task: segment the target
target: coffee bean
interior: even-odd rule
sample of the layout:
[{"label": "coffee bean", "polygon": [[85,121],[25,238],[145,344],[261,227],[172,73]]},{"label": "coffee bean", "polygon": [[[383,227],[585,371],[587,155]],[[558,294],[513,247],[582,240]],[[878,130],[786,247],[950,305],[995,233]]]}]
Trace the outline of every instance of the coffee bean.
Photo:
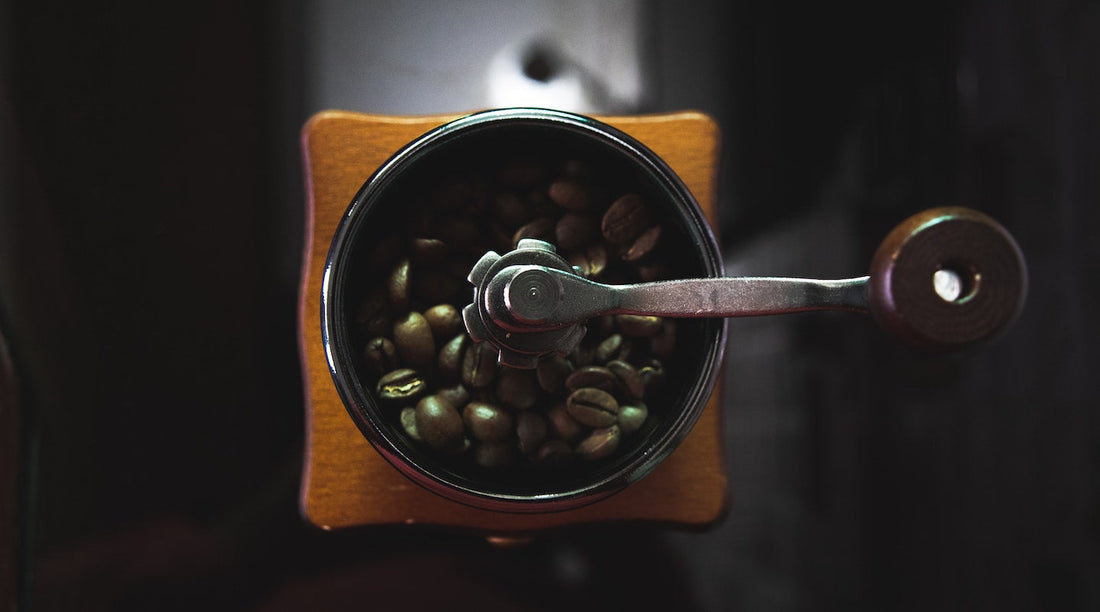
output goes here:
[{"label": "coffee bean", "polygon": [[454,216],[441,221],[440,224],[442,228],[441,232],[446,242],[454,248],[460,250],[472,250],[481,240],[481,230],[472,218],[464,216]]},{"label": "coffee bean", "polygon": [[436,303],[452,299],[462,286],[463,282],[443,270],[433,269],[427,269],[417,273],[413,279],[413,290],[415,294],[422,302],[431,303]]},{"label": "coffee bean", "polygon": [[631,243],[629,247],[622,253],[622,260],[628,262],[638,262],[647,259],[656,249],[660,241],[662,230],[661,225],[654,225],[645,231]]},{"label": "coffee bean", "polygon": [[415,370],[407,368],[402,368],[390,372],[379,378],[376,389],[380,398],[385,401],[400,401],[407,402],[420,396],[426,389],[426,380]]},{"label": "coffee bean", "polygon": [[536,398],[536,384],[534,373],[529,370],[524,370],[509,368],[502,368],[497,377],[496,394],[500,401],[521,410],[527,410],[534,405]]},{"label": "coffee bean", "polygon": [[595,388],[610,392],[614,390],[616,386],[616,380],[615,376],[608,368],[600,366],[584,366],[576,370],[567,377],[565,381],[565,387],[571,391],[587,387]]},{"label": "coffee bean", "polygon": [[675,351],[677,343],[676,338],[676,327],[675,323],[669,320],[664,320],[658,333],[650,338],[650,349],[654,355],[664,358],[671,357]]},{"label": "coffee bean", "polygon": [[615,200],[602,217],[601,230],[604,237],[611,243],[615,245],[628,245],[652,225],[650,214],[641,196],[634,194],[627,194]]},{"label": "coffee bean", "polygon": [[621,429],[616,425],[594,430],[590,435],[579,443],[575,452],[577,456],[586,461],[594,461],[606,458],[616,451],[619,445],[621,437]]},{"label": "coffee bean", "polygon": [[607,363],[606,368],[613,373],[618,384],[618,388],[622,390],[627,397],[634,400],[639,400],[643,398],[645,393],[644,381],[637,369],[627,362],[619,360],[613,360]]},{"label": "coffee bean", "polygon": [[422,440],[417,429],[415,420],[416,410],[414,406],[409,406],[402,409],[400,415],[400,421],[403,430],[411,439],[418,441],[422,441]]},{"label": "coffee bean", "polygon": [[495,219],[507,227],[515,228],[529,220],[530,214],[530,207],[517,196],[509,192],[503,192],[498,194],[494,199],[494,207]]},{"label": "coffee bean", "polygon": [[396,362],[397,358],[396,349],[392,341],[385,337],[378,337],[373,338],[367,342],[364,352],[364,359],[369,369],[377,374],[381,374],[393,370],[396,366]]},{"label": "coffee bean", "polygon": [[442,379],[448,382],[458,380],[461,374],[464,353],[470,341],[469,337],[464,331],[455,336],[442,347],[439,352],[437,361],[438,371]]},{"label": "coffee bean", "polygon": [[546,422],[543,417],[532,411],[525,411],[518,414],[516,418],[516,434],[520,451],[526,455],[533,454],[546,438],[547,430]]},{"label": "coffee bean", "polygon": [[462,413],[463,420],[472,437],[481,441],[501,441],[510,437],[513,430],[513,419],[511,414],[497,406],[479,401],[471,401],[463,408]]},{"label": "coffee bean", "polygon": [[605,249],[602,244],[596,244],[570,254],[568,260],[571,266],[582,276],[589,279],[599,279],[603,274],[607,266],[607,254]]},{"label": "coffee bean", "polygon": [[464,177],[456,174],[452,174],[443,178],[433,191],[435,205],[441,210],[448,211],[457,209],[467,203],[473,194],[473,184]]},{"label": "coffee bean", "polygon": [[623,345],[623,337],[619,334],[610,335],[598,344],[595,350],[594,357],[595,362],[600,363],[605,363],[618,357]]},{"label": "coffee bean", "polygon": [[548,194],[552,201],[563,208],[572,211],[580,211],[587,210],[592,207],[593,201],[591,190],[581,182],[573,179],[561,179],[553,182],[549,185]]},{"label": "coffee bean", "polygon": [[395,322],[393,331],[394,343],[399,357],[407,364],[415,368],[430,369],[435,360],[435,345],[431,330],[424,316],[415,311],[411,311]]},{"label": "coffee bean", "polygon": [[492,383],[496,375],[497,367],[497,351],[483,342],[469,344],[463,356],[462,373],[462,381],[468,386],[479,389],[487,387]]},{"label": "coffee bean", "polygon": [[643,380],[645,387],[645,393],[646,397],[652,397],[661,392],[664,388],[666,380],[666,375],[662,364],[658,360],[654,360],[639,369],[639,373]]},{"label": "coffee bean", "polygon": [[622,406],[619,413],[617,422],[623,435],[628,436],[641,429],[648,417],[648,410],[645,404],[639,402]]},{"label": "coffee bean", "polygon": [[669,279],[671,276],[671,271],[667,262],[661,261],[652,261],[639,264],[636,268],[639,278],[643,282],[654,282]]},{"label": "coffee bean", "polygon": [[562,440],[549,440],[542,444],[535,453],[533,459],[536,465],[544,469],[551,470],[561,470],[570,466],[573,462],[574,456],[574,452],[568,443]]},{"label": "coffee bean", "polygon": [[462,449],[464,442],[464,428],[462,418],[454,407],[446,400],[436,395],[431,395],[421,399],[416,405],[415,420],[417,430],[424,442],[436,450],[447,453],[456,453]]},{"label": "coffee bean", "polygon": [[548,173],[546,165],[536,160],[513,160],[502,165],[496,174],[497,181],[509,187],[529,188],[544,180]]},{"label": "coffee bean", "polygon": [[586,427],[571,416],[568,412],[565,402],[558,402],[551,407],[547,412],[547,417],[550,429],[554,436],[571,443],[578,441],[586,432]]},{"label": "coffee bean", "polygon": [[545,217],[538,217],[518,228],[513,236],[512,247],[515,248],[521,239],[536,239],[546,241],[552,241],[554,237],[556,222],[555,218]]},{"label": "coffee bean", "polygon": [[576,212],[568,212],[557,221],[554,232],[557,246],[563,252],[573,252],[585,248],[595,241],[599,235],[599,226],[595,218],[587,214]]},{"label": "coffee bean", "polygon": [[497,470],[507,467],[513,463],[515,459],[515,446],[510,442],[501,441],[497,442],[482,442],[474,446],[474,450],[473,454],[475,463],[480,466],[485,468]]},{"label": "coffee bean", "polygon": [[387,287],[390,303],[396,312],[403,312],[409,308],[410,300],[410,263],[408,259],[402,259],[398,263],[390,272],[387,282]]},{"label": "coffee bean", "polygon": [[659,333],[662,328],[663,318],[655,316],[628,314],[615,315],[616,325],[623,336],[632,337],[650,337]]},{"label": "coffee bean", "polygon": [[541,358],[537,366],[536,374],[539,387],[544,391],[551,394],[557,394],[563,390],[566,379],[573,370],[573,367],[567,359],[555,354]]},{"label": "coffee bean", "polygon": [[424,311],[424,316],[435,338],[449,338],[463,330],[463,322],[461,314],[454,305],[447,303],[442,304],[438,304]]},{"label": "coffee bean", "polygon": [[389,325],[386,325],[381,334],[375,332],[376,321],[380,319],[388,319],[388,305],[389,299],[387,295],[381,292],[373,291],[360,301],[355,317],[355,328],[360,334],[368,336],[376,336],[390,333]]},{"label": "coffee bean", "polygon": [[441,263],[446,260],[448,253],[448,246],[441,240],[433,238],[416,238],[411,241],[409,249],[410,258],[411,262],[417,265],[435,265]]},{"label": "coffee bean", "polygon": [[458,410],[462,410],[469,401],[471,396],[469,391],[462,383],[456,385],[439,389],[435,394],[447,401]]},{"label": "coffee bean", "polygon": [[619,405],[613,395],[601,389],[593,388],[581,388],[571,393],[566,402],[566,408],[570,416],[582,424],[592,427],[604,427],[615,423],[619,409]]}]

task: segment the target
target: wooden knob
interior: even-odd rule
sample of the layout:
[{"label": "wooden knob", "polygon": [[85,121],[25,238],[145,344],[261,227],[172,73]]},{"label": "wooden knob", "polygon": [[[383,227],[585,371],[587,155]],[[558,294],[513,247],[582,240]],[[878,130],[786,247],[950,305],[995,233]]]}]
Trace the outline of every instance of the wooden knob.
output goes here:
[{"label": "wooden knob", "polygon": [[870,270],[869,297],[871,312],[882,327],[906,344],[926,350],[941,352],[959,350],[996,337],[1015,321],[1022,309],[1027,291],[1027,271],[1023,255],[1013,237],[993,219],[978,211],[959,207],[946,207],[926,210],[904,221],[888,234],[873,256]]}]

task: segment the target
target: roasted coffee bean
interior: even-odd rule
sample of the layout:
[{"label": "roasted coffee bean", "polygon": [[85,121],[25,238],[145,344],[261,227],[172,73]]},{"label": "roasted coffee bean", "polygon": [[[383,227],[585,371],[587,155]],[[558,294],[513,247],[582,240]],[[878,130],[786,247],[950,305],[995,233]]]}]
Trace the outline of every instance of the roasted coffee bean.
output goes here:
[{"label": "roasted coffee bean", "polygon": [[579,443],[575,452],[577,456],[586,461],[594,461],[606,458],[615,452],[619,445],[621,437],[621,430],[616,424],[606,427],[594,430],[590,435]]},{"label": "roasted coffee bean", "polygon": [[466,204],[471,198],[473,194],[473,184],[463,176],[452,174],[441,179],[433,191],[434,202],[438,209],[445,211],[452,211]]},{"label": "roasted coffee bean", "polygon": [[377,374],[381,374],[393,370],[396,366],[396,362],[397,358],[396,349],[392,341],[385,337],[378,337],[373,338],[367,342],[364,352],[364,359],[368,367]]},{"label": "roasted coffee bean", "polygon": [[559,394],[564,388],[565,380],[574,369],[569,361],[558,355],[554,354],[542,358],[537,365],[536,374],[539,387],[544,391],[551,394]]},{"label": "roasted coffee bean", "polygon": [[458,380],[461,374],[464,353],[470,341],[469,336],[463,331],[455,336],[440,349],[437,362],[438,367],[438,371],[442,379],[448,382]]},{"label": "roasted coffee bean", "polygon": [[652,225],[650,214],[641,196],[634,194],[627,194],[615,200],[602,217],[601,230],[604,237],[611,243],[615,245],[629,245],[648,228]]},{"label": "roasted coffee bean", "polygon": [[533,459],[536,465],[549,470],[558,470],[565,469],[573,463],[574,453],[569,444],[562,440],[549,440],[542,444],[535,453]]},{"label": "roasted coffee bean", "polygon": [[452,404],[457,410],[461,410],[469,401],[471,397],[469,390],[461,383],[456,385],[440,389],[434,393]]},{"label": "roasted coffee bean", "polygon": [[561,179],[553,182],[549,185],[548,196],[554,203],[570,211],[584,211],[592,207],[593,197],[591,190],[585,185],[579,181],[571,179]]},{"label": "roasted coffee bean", "polygon": [[648,410],[645,404],[639,402],[622,406],[618,415],[617,422],[623,435],[628,436],[641,429],[648,417]]},{"label": "roasted coffee bean", "polygon": [[622,260],[628,262],[635,262],[644,261],[657,249],[662,232],[661,225],[655,225],[645,231],[631,243],[629,247],[622,253]]},{"label": "roasted coffee bean", "polygon": [[493,381],[496,375],[497,367],[497,351],[483,342],[469,344],[463,356],[462,373],[462,381],[470,387],[477,389],[488,387]]},{"label": "roasted coffee bean", "polygon": [[599,279],[603,274],[607,266],[607,253],[602,244],[596,244],[588,247],[583,250],[574,252],[569,256],[569,264],[582,276],[589,279]]},{"label": "roasted coffee bean", "polygon": [[516,228],[529,220],[531,212],[529,206],[513,193],[507,192],[503,192],[496,195],[494,199],[494,207],[495,219],[507,227]]},{"label": "roasted coffee bean", "polygon": [[412,439],[418,441],[422,441],[416,426],[416,409],[412,406],[407,406],[401,410],[400,419],[403,431]]},{"label": "roasted coffee bean", "polygon": [[511,368],[502,368],[497,376],[496,391],[497,398],[502,402],[521,410],[527,410],[533,406],[537,398],[536,384],[534,373],[529,370],[523,370]]},{"label": "roasted coffee bean", "polygon": [[643,282],[654,282],[669,279],[671,275],[671,270],[667,263],[663,261],[650,261],[638,265],[636,269],[640,280]]},{"label": "roasted coffee bean", "polygon": [[639,373],[643,379],[646,397],[652,397],[661,392],[664,388],[666,380],[666,375],[662,364],[658,360],[654,360],[639,369]]},{"label": "roasted coffee bean", "polygon": [[565,387],[571,391],[587,387],[596,388],[610,392],[614,390],[616,386],[616,380],[615,376],[608,368],[600,366],[585,366],[577,369],[568,376],[565,381]]},{"label": "roasted coffee bean", "polygon": [[431,330],[423,315],[415,311],[410,311],[394,323],[393,340],[398,356],[407,364],[415,368],[424,369],[430,369],[435,360],[435,345]]},{"label": "roasted coffee bean", "polygon": [[640,400],[644,397],[645,391],[644,381],[636,368],[627,362],[619,360],[613,360],[607,363],[606,368],[613,373],[618,384],[618,388],[622,390],[626,397],[635,400]]},{"label": "roasted coffee bean", "polygon": [[413,280],[414,293],[422,302],[431,303],[436,303],[452,299],[462,287],[463,282],[445,271],[436,269],[430,269],[422,271],[418,271]]},{"label": "roasted coffee bean", "polygon": [[595,349],[594,358],[595,362],[600,363],[605,363],[611,360],[618,358],[623,345],[623,339],[622,335],[616,333],[609,336],[599,343]]},{"label": "roasted coffee bean", "polygon": [[432,331],[434,338],[448,338],[453,336],[463,330],[463,322],[461,314],[454,305],[447,303],[438,304],[424,311],[423,315]]},{"label": "roasted coffee bean", "polygon": [[536,239],[546,241],[552,241],[554,238],[556,223],[556,219],[549,217],[538,217],[518,228],[513,236],[512,247],[515,248],[521,239]]},{"label": "roasted coffee bean", "polygon": [[571,393],[566,402],[566,408],[570,416],[582,424],[592,427],[604,427],[615,423],[620,408],[616,398],[605,390],[594,388],[581,388]]},{"label": "roasted coffee bean", "polygon": [[568,412],[565,402],[560,402],[553,405],[547,412],[547,417],[550,431],[558,438],[570,443],[578,441],[586,433],[587,428],[571,416]]},{"label": "roasted coffee bean", "polygon": [[472,437],[481,441],[501,441],[510,437],[513,430],[513,417],[509,412],[495,405],[478,401],[471,401],[463,407],[462,414],[463,420]]},{"label": "roasted coffee bean", "polygon": [[656,335],[661,331],[663,320],[661,317],[645,315],[625,314],[615,315],[616,326],[623,336],[632,337],[650,337]]},{"label": "roasted coffee bean", "polygon": [[516,433],[519,450],[526,455],[533,454],[546,438],[547,426],[545,419],[534,411],[523,411],[516,416]]},{"label": "roasted coffee bean", "polygon": [[434,238],[415,238],[410,243],[409,249],[411,262],[417,265],[435,265],[441,263],[446,260],[448,253],[447,245],[441,240]]},{"label": "roasted coffee bean", "polygon": [[594,242],[599,236],[599,225],[595,218],[587,214],[576,212],[569,212],[562,216],[556,223],[554,233],[558,250],[566,252],[573,252],[585,248]]},{"label": "roasted coffee bean", "polygon": [[426,390],[427,380],[415,370],[408,368],[401,368],[381,376],[375,388],[379,396],[383,401],[398,401],[407,402],[418,398]]},{"label": "roasted coffee bean", "polygon": [[[386,314],[388,310],[388,296],[383,293],[375,291],[370,293],[361,300],[356,311],[355,320],[354,324],[357,331],[361,334],[369,336],[382,335],[375,333],[371,330],[372,322]],[[388,334],[390,331],[387,325],[382,334]]]},{"label": "roasted coffee bean", "polygon": [[415,418],[416,428],[423,441],[436,450],[447,453],[455,453],[461,450],[464,444],[464,426],[462,418],[454,407],[446,400],[436,395],[431,395],[421,399],[416,406]]},{"label": "roasted coffee bean", "polygon": [[671,357],[675,351],[676,347],[676,325],[671,320],[664,320],[658,333],[649,339],[650,349],[653,354],[659,357],[666,358]]},{"label": "roasted coffee bean", "polygon": [[402,246],[401,236],[395,233],[391,233],[381,238],[375,242],[370,252],[368,260],[368,268],[372,270],[390,270],[401,252]]},{"label": "roasted coffee bean", "polygon": [[481,241],[481,231],[477,224],[470,218],[466,216],[454,216],[441,221],[441,232],[445,241],[455,249],[462,250],[471,250]]},{"label": "roasted coffee bean", "polygon": [[390,303],[396,312],[404,312],[409,308],[410,302],[410,263],[408,259],[401,259],[390,272],[387,282],[387,287]]},{"label": "roasted coffee bean", "polygon": [[513,160],[502,165],[496,174],[496,179],[502,184],[510,187],[529,188],[544,180],[549,172],[542,162],[535,160]]},{"label": "roasted coffee bean", "polygon": [[473,454],[475,463],[482,467],[490,469],[501,469],[507,467],[513,463],[515,458],[515,447],[511,442],[501,441],[496,442],[481,442],[474,446]]},{"label": "roasted coffee bean", "polygon": [[573,365],[577,367],[581,367],[595,363],[595,348],[586,345],[582,343],[583,344],[577,346],[571,353],[569,358]]}]

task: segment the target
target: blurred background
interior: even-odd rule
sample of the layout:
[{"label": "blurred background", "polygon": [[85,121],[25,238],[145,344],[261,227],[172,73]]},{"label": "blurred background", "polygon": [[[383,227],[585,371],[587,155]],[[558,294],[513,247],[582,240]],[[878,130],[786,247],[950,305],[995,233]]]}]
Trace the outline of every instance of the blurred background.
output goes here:
[{"label": "blurred background", "polygon": [[[0,600],[7,610],[101,610],[503,609],[858,610],[1100,610],[1100,408],[1097,307],[1100,164],[1100,3],[1085,0],[787,4],[750,0],[359,2],[340,0],[233,3],[198,0],[181,5],[10,0],[0,6],[0,545]],[[312,113],[329,108],[389,114],[460,112],[515,103],[594,113],[640,113],[692,109],[710,113],[723,128],[719,233],[729,274],[844,277],[862,274],[879,239],[898,221],[930,205],[961,204],[984,210],[1015,234],[1029,261],[1032,293],[1018,326],[994,344],[961,356],[932,358],[897,347],[866,318],[824,313],[733,321],[727,350],[724,428],[732,504],[724,522],[701,534],[631,524],[566,529],[504,551],[470,535],[402,527],[325,534],[305,525],[296,512],[303,436],[303,398],[294,325],[304,217],[299,130]]]}]

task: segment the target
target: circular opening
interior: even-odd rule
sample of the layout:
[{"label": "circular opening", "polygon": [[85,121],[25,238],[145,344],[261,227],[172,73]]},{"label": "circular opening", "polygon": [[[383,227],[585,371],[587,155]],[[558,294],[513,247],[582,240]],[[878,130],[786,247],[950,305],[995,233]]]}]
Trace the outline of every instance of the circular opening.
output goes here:
[{"label": "circular opening", "polygon": [[945,302],[950,303],[962,303],[972,298],[978,290],[979,275],[968,267],[964,266],[951,265],[942,267],[934,272],[932,280],[933,288],[937,296]]},{"label": "circular opening", "polygon": [[[432,305],[447,302],[459,310],[472,299],[473,288],[465,279],[477,258],[488,250],[508,251],[520,233],[513,228],[535,222],[513,211],[516,197],[546,211],[545,193],[552,177],[569,174],[580,179],[594,172],[607,188],[606,199],[618,193],[636,192],[653,205],[655,217],[667,226],[666,267],[678,277],[721,276],[721,260],[709,228],[687,190],[659,159],[624,134],[586,118],[550,111],[509,109],[476,114],[428,133],[390,159],[360,190],[338,228],[330,249],[322,299],[323,337],[334,381],[347,409],[363,433],[386,459],[416,482],[449,498],[484,508],[527,512],[565,509],[600,499],[646,474],[676,447],[697,419],[713,386],[725,339],[724,320],[684,320],[675,324],[676,348],[663,362],[664,389],[645,399],[651,417],[620,444],[612,456],[553,470],[532,469],[522,462],[502,468],[486,465],[517,451],[471,439],[463,452],[441,452],[410,436],[409,420],[418,423],[414,405],[380,399],[375,356],[365,356],[364,346],[381,332],[369,329],[373,320],[362,316],[380,290],[390,310],[427,312]],[[545,428],[552,428],[549,413],[562,398],[538,390],[537,405],[512,411],[517,431],[507,439],[514,446],[524,413],[540,413]],[[428,384],[442,394],[454,381],[442,375],[433,352],[423,367]],[[470,396],[478,401],[502,401],[502,388],[470,385]],[[611,283],[633,281],[620,261],[607,265]],[[596,351],[595,341],[606,339],[598,321],[591,321],[586,350]],[[433,241],[448,244],[452,251],[440,260]],[[464,363],[475,344],[461,342]],[[442,353],[445,339],[436,339],[433,350]],[[393,290],[406,280],[411,292]],[[525,174],[521,170],[536,166],[544,171]],[[396,296],[404,302],[399,309],[392,305]],[[417,291],[432,292],[427,299]]]}]

